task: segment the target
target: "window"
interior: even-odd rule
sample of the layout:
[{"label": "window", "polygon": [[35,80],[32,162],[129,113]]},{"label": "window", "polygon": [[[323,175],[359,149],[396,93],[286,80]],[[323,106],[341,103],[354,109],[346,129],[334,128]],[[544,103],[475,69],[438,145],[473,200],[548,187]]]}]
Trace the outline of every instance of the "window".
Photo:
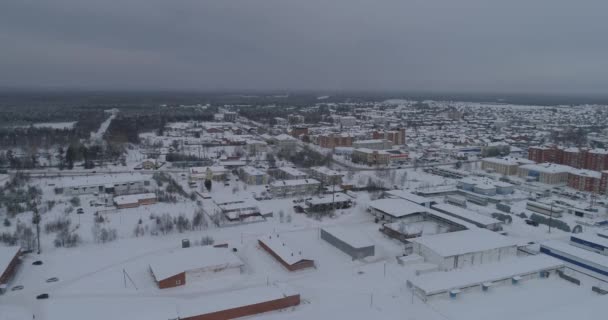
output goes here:
[{"label": "window", "polygon": [[177,285],[181,285],[181,280],[176,280],[175,283]]}]

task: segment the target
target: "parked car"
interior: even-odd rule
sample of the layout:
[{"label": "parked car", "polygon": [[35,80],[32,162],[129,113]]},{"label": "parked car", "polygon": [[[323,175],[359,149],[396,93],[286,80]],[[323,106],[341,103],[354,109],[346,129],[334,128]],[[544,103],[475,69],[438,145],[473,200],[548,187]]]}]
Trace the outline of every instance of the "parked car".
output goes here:
[{"label": "parked car", "polygon": [[59,278],[55,277],[54,277],[47,279],[46,282],[49,283],[55,282],[59,281]]},{"label": "parked car", "polygon": [[528,219],[525,220],[526,224],[537,227],[539,226],[539,223],[536,221]]},{"label": "parked car", "polygon": [[43,294],[39,294],[41,295],[36,296],[36,299],[47,299],[49,298],[49,294],[45,293]]}]

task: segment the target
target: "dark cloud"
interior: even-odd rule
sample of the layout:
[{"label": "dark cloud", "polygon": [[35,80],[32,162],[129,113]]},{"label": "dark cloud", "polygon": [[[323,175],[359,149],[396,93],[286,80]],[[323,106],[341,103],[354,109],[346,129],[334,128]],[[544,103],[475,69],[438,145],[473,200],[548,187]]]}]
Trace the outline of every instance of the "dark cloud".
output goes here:
[{"label": "dark cloud", "polygon": [[110,89],[282,89],[516,92],[569,93],[604,93],[608,85],[608,43],[604,40],[608,31],[608,21],[604,18],[608,8],[606,1],[526,0],[222,0],[132,0],[110,1],[76,0],[4,0],[0,4],[0,86],[21,87],[68,87]]}]

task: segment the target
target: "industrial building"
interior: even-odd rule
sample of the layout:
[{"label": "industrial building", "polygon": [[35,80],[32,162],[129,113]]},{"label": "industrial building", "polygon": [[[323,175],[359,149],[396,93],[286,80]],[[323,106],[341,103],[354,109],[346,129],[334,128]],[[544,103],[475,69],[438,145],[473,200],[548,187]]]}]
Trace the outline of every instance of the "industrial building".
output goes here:
[{"label": "industrial building", "polygon": [[269,235],[258,239],[258,244],[274,258],[281,263],[284,267],[290,271],[294,271],[309,268],[315,267],[314,261],[311,259],[304,258],[302,250],[295,250],[284,242],[286,241],[277,234],[273,235]]},{"label": "industrial building", "polygon": [[372,215],[383,221],[393,222],[408,216],[421,214],[428,211],[428,208],[419,205],[409,201],[397,198],[397,199],[388,198],[386,199],[380,199],[372,201],[369,204],[368,209]]},{"label": "industrial building", "polygon": [[397,198],[409,201],[421,206],[429,208],[437,201],[417,195],[407,191],[399,190],[390,190],[384,192],[384,196],[388,198]]},{"label": "industrial building", "polygon": [[412,247],[412,252],[420,255],[424,257],[426,262],[432,263],[438,265],[440,270],[446,271],[454,269],[458,269],[486,263],[495,262],[514,257],[516,256],[517,246],[513,240],[491,231],[484,229],[473,229],[461,231],[432,235],[411,239]]},{"label": "industrial building", "polygon": [[584,270],[585,271],[591,271],[604,276],[608,276],[608,256],[607,256],[574,246],[562,241],[556,240],[552,240],[540,244],[540,252],[557,258]]},{"label": "industrial building", "polygon": [[498,231],[502,230],[502,222],[496,219],[468,210],[464,208],[448,204],[436,204],[432,206],[433,209],[443,213],[457,218],[465,221],[472,224],[476,225],[477,227],[487,229],[493,231]]},{"label": "industrial building", "polygon": [[564,264],[560,261],[550,257],[540,255],[521,258],[516,258],[503,262],[477,266],[466,269],[456,270],[449,272],[440,272],[432,273],[415,277],[407,281],[407,285],[413,292],[416,295],[425,301],[432,298],[441,297],[455,297],[463,293],[489,291],[490,288],[502,285],[517,285],[526,280],[542,277],[547,278],[553,273],[564,269]]},{"label": "industrial building", "polygon": [[141,194],[135,194],[118,196],[113,198],[113,202],[118,209],[133,208],[138,207],[141,205],[148,205],[153,204],[157,202],[157,198],[155,193],[145,193]]},{"label": "industrial building", "polygon": [[188,282],[216,275],[221,272],[223,274],[240,274],[244,265],[242,261],[227,248],[218,248],[210,246],[197,247],[178,249],[170,253],[155,257],[149,264],[149,268],[159,288],[162,289],[184,285]]},{"label": "industrial building", "polygon": [[596,235],[590,234],[577,234],[570,236],[570,244],[577,247],[597,253],[603,255],[608,256],[608,239]]},{"label": "industrial building", "polygon": [[565,210],[560,207],[554,205],[541,203],[540,202],[532,201],[527,201],[526,208],[527,210],[556,218],[560,218]]},{"label": "industrial building", "polygon": [[354,260],[362,259],[368,256],[373,256],[375,253],[375,245],[367,239],[361,234],[342,227],[325,227],[320,230],[320,234],[321,238],[348,255]]},{"label": "industrial building", "polygon": [[8,288],[8,284],[13,277],[17,269],[18,264],[20,263],[21,247],[0,247],[0,293],[4,293]]}]

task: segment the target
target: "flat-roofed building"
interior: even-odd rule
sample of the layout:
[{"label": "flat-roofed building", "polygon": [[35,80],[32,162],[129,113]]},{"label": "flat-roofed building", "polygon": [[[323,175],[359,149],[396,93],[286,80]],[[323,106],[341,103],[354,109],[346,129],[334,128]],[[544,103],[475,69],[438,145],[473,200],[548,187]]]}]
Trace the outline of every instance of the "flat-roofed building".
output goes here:
[{"label": "flat-roofed building", "polygon": [[440,270],[446,271],[454,269],[459,269],[476,265],[499,261],[510,258],[515,257],[517,250],[517,244],[514,240],[491,231],[484,229],[471,229],[461,231],[437,234],[411,239],[413,246],[413,252],[425,257],[425,261],[439,266]]}]

